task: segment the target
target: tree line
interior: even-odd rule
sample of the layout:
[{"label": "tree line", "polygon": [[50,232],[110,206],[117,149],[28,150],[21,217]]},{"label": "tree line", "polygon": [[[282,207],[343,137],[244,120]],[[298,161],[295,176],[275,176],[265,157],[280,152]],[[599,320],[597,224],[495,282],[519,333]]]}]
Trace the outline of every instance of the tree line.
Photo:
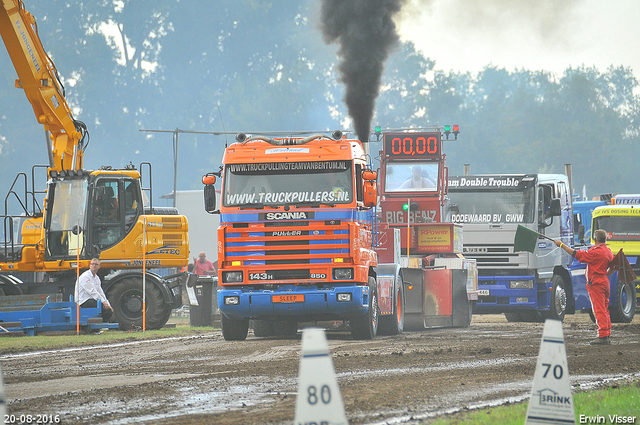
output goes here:
[{"label": "tree line", "polygon": [[[85,156],[85,168],[91,169],[106,165],[117,167],[148,161],[153,164],[154,199],[173,190],[174,136],[170,133],[151,133],[140,130],[186,130],[219,134],[178,134],[178,190],[201,189],[201,175],[218,169],[224,147],[233,141],[233,132],[349,130],[351,126],[344,102],[344,91],[337,73],[336,46],[324,44],[319,26],[317,1],[283,2],[170,0],[105,2],[72,2],[54,0],[47,2],[26,2],[27,9],[35,16],[41,38],[65,82],[67,97],[76,117],[86,123],[92,140]],[[572,163],[577,193],[586,184],[588,194],[637,192],[633,169],[635,158],[640,157],[638,142],[640,101],[637,80],[629,68],[613,66],[606,70],[585,67],[567,68],[561,76],[541,70],[509,70],[489,65],[477,74],[441,70],[427,54],[418,52],[410,42],[399,45],[387,59],[372,124],[387,128],[421,127],[437,124],[460,124],[461,132],[458,141],[444,142],[450,174],[462,174],[463,164],[470,164],[472,173],[506,173],[563,172],[565,163]],[[23,93],[14,88],[15,71],[4,49],[0,49],[0,147],[2,192],[6,191],[17,172],[29,172],[33,163],[47,163],[43,131]]]}]

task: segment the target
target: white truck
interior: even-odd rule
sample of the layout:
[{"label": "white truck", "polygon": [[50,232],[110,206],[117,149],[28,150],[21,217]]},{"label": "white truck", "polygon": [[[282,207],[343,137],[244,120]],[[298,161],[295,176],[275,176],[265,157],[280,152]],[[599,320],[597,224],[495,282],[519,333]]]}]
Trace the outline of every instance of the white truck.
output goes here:
[{"label": "white truck", "polygon": [[[569,179],[565,174],[516,174],[510,175],[478,175],[450,176],[448,182],[453,222],[463,224],[463,252],[465,257],[477,260],[479,295],[474,314],[486,314],[504,313],[508,321],[539,321],[548,318],[563,320],[565,315],[581,311],[590,311],[591,307],[586,290],[585,265],[576,261],[548,239],[538,238],[534,253],[514,251],[514,240],[518,224],[557,240],[574,247],[573,218]],[[612,297],[610,304],[613,322],[630,322],[635,314],[635,303],[628,302],[624,297]],[[618,282],[617,272],[610,276],[613,294],[629,292],[624,283]],[[576,249],[588,249],[584,245]]]}]

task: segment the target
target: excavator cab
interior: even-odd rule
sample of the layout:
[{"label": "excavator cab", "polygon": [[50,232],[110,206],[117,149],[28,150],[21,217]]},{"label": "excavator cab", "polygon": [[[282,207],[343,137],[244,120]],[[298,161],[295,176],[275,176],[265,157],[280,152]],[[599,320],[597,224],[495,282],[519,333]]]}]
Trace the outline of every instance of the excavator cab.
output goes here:
[{"label": "excavator cab", "polygon": [[62,260],[75,258],[79,255],[81,259],[89,259],[120,242],[130,232],[142,211],[141,194],[138,180],[126,175],[109,173],[105,174],[73,176],[53,179],[49,186],[45,224],[46,243],[45,260]]},{"label": "excavator cab", "polygon": [[47,200],[47,213],[45,217],[45,260],[73,258],[77,257],[79,248],[81,258],[85,258],[84,252],[85,238],[88,182],[87,176],[75,176],[53,179],[49,186]]}]

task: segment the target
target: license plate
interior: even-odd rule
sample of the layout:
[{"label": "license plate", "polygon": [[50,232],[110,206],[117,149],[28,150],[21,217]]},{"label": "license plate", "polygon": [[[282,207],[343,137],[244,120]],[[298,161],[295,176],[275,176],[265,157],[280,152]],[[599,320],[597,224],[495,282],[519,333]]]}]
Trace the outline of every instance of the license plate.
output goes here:
[{"label": "license plate", "polygon": [[304,294],[291,294],[287,295],[273,295],[272,298],[272,302],[275,303],[293,303],[304,302]]},{"label": "license plate", "polygon": [[483,290],[478,290],[478,295],[481,296],[488,296],[490,293],[490,291],[485,289]]}]

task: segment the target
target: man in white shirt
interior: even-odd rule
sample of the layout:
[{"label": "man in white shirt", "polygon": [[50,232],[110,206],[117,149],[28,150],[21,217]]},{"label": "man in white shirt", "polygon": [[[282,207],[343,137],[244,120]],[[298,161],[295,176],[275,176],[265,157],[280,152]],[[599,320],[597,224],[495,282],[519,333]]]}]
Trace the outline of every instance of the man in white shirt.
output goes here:
[{"label": "man in white shirt", "polygon": [[110,319],[113,313],[113,309],[108,300],[102,288],[100,279],[97,273],[100,267],[100,260],[97,258],[93,258],[90,263],[90,269],[81,274],[76,284],[76,292],[78,302],[82,308],[95,308],[97,305],[97,300],[100,299],[102,303],[102,317],[104,322],[109,322]]}]

